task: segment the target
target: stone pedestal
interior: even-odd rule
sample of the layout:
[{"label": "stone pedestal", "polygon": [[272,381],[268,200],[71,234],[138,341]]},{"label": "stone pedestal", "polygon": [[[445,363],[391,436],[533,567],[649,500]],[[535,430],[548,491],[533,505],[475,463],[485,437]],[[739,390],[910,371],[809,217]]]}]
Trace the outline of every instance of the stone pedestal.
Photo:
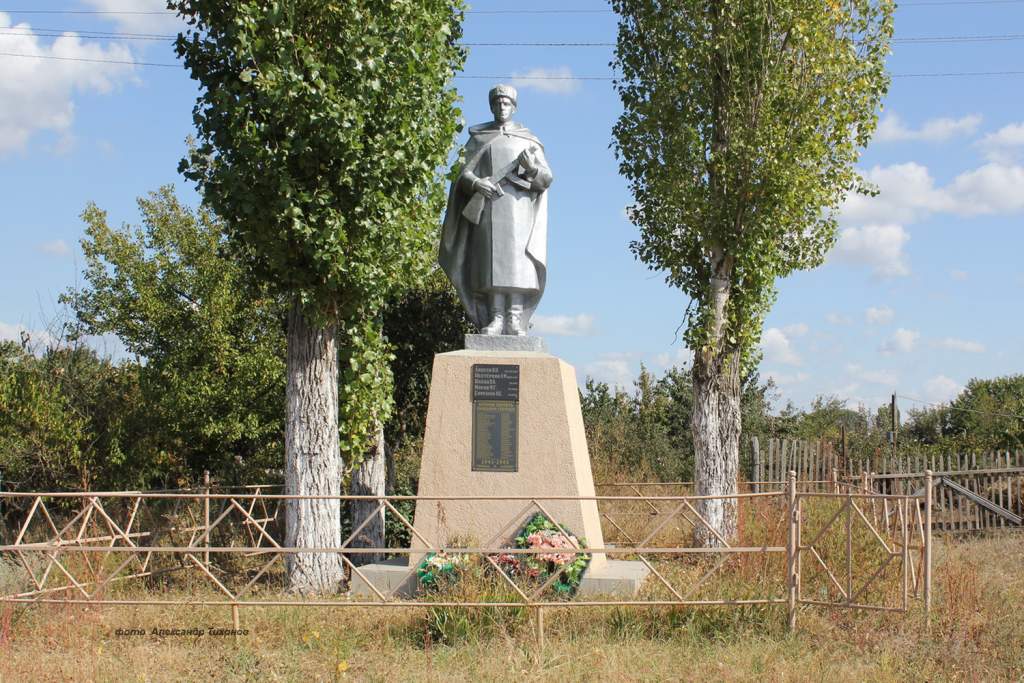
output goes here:
[{"label": "stone pedestal", "polygon": [[[590,548],[605,548],[596,501],[544,500],[544,496],[591,497],[595,494],[574,368],[550,354],[522,349],[539,347],[528,338],[468,339],[466,344],[478,347],[435,356],[422,460],[414,526],[429,546],[414,535],[411,547],[511,547],[514,537],[530,517],[540,512],[584,540]],[[516,471],[473,471],[473,365],[503,366],[514,365],[519,369]],[[627,598],[637,594],[650,570],[641,562],[609,559],[604,553],[593,555],[577,593],[584,598],[612,597]],[[413,552],[410,556],[359,568],[362,576],[353,575],[349,594],[355,598],[377,599],[373,588],[400,597],[412,597],[420,590],[414,570],[425,555]],[[449,501],[423,499],[432,496],[514,496],[538,500],[475,500]]]},{"label": "stone pedestal", "polygon": [[[589,547],[605,547],[596,501],[542,500],[544,496],[595,496],[574,368],[558,358],[542,352],[465,350],[435,356],[419,483],[415,527],[426,541],[438,547],[470,545],[492,547],[511,545],[515,535],[530,517],[541,512],[585,541]],[[474,365],[513,365],[518,367],[518,439],[516,471],[473,471],[474,412],[472,386]],[[529,500],[461,501],[424,501],[423,496],[506,496],[538,498],[535,503]],[[601,573],[607,565],[606,555],[594,555],[587,572]],[[411,566],[419,563],[423,555],[413,554],[410,559]],[[426,547],[415,536],[412,547]]]}]

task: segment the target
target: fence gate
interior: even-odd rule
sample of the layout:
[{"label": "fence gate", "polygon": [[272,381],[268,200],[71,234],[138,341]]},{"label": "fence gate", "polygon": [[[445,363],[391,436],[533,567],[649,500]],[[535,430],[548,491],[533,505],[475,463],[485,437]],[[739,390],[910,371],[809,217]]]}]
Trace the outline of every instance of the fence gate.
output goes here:
[{"label": "fence gate", "polygon": [[843,608],[905,612],[909,609],[911,597],[922,597],[927,610],[930,602],[930,566],[931,544],[930,522],[931,486],[921,495],[882,495],[858,491],[851,485],[846,492],[794,492],[789,495],[796,514],[791,515],[790,543],[793,550],[790,585],[791,621],[795,619],[795,606],[801,604]]}]

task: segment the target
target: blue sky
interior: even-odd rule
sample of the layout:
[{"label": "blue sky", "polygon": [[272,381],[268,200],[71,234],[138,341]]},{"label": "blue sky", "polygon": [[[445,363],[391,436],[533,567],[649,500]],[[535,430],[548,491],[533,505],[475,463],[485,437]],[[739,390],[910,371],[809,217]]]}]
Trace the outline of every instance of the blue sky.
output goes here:
[{"label": "blue sky", "polygon": [[[824,266],[786,279],[765,327],[762,372],[776,379],[782,400],[804,405],[821,393],[874,407],[895,392],[931,401],[948,401],[971,378],[1020,372],[1024,338],[1019,302],[1024,292],[1024,237],[1019,230],[1024,204],[1024,74],[922,77],[903,74],[1024,71],[1024,3],[1006,1],[903,4],[897,13],[896,44],[888,65],[894,76],[879,132],[862,159],[861,170],[883,190],[879,198],[851,200],[843,209],[841,241]],[[163,10],[163,0],[40,1],[28,4],[36,13],[0,11],[0,53],[65,57],[63,61],[0,55],[0,189],[4,209],[0,225],[0,337],[16,339],[21,329],[39,331],[60,314],[56,296],[80,280],[81,209],[91,200],[109,212],[113,223],[138,221],[135,198],[169,182],[191,203],[197,195],[175,171],[190,128],[196,89],[182,68],[143,65],[175,62],[169,41],[114,39],[97,33],[172,34],[177,20],[161,14],[119,14]],[[631,256],[627,245],[636,233],[624,216],[630,197],[610,149],[610,130],[621,108],[608,80],[531,80],[529,76],[609,76],[610,47],[477,47],[471,49],[465,76],[501,76],[520,87],[519,119],[542,138],[556,178],[550,197],[549,281],[536,321],[553,352],[574,364],[579,374],[628,386],[642,362],[656,372],[689,359],[676,335],[687,301]],[[465,23],[465,42],[615,42],[615,17],[600,0],[560,2],[479,0]],[[467,124],[488,120],[486,94],[494,78],[458,79]],[[976,41],[916,42],[914,38],[1004,36]],[[51,11],[116,12],[112,14],[44,13]],[[548,13],[486,13],[513,9]]]}]

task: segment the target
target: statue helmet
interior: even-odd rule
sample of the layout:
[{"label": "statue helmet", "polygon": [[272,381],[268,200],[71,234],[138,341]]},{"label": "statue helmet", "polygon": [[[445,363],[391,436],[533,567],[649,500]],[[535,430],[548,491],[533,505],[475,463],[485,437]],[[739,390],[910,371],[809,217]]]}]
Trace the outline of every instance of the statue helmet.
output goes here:
[{"label": "statue helmet", "polygon": [[513,105],[517,106],[517,91],[513,86],[505,84],[498,84],[491,89],[489,93],[489,103],[493,104],[496,99],[503,96],[508,98],[512,101]]}]

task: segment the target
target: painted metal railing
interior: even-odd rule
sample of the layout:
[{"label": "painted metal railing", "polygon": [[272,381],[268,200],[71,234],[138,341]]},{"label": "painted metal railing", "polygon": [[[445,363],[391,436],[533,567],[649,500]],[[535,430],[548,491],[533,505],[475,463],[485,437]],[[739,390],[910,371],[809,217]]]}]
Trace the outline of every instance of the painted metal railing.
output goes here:
[{"label": "painted metal railing", "polygon": [[[636,607],[785,606],[793,628],[801,605],[906,611],[915,595],[930,606],[931,476],[922,496],[883,496],[834,481],[831,490],[808,490],[791,472],[783,490],[720,496],[650,495],[638,484],[629,495],[504,497],[335,496],[342,506],[353,501],[376,501],[377,507],[367,520],[384,513],[409,541],[398,547],[356,547],[360,523],[338,547],[286,548],[283,541],[283,510],[288,501],[329,497],[282,495],[259,486],[223,492],[3,492],[2,497],[23,503],[23,513],[0,549],[0,558],[19,570],[23,586],[0,597],[0,604],[50,603],[100,605],[209,605],[230,607],[237,629],[242,608],[257,606],[527,608],[533,611],[541,637],[545,610],[591,607]],[[575,557],[583,554],[641,562],[650,573],[644,586],[636,596],[553,595],[550,588],[566,571],[558,568],[538,580],[512,570],[508,560],[553,553],[550,548],[512,547],[498,536],[483,544],[427,538],[399,509],[428,500],[433,503],[507,501],[511,530],[555,501],[597,501],[606,537],[603,547],[587,547],[579,541],[562,553]],[[401,582],[378,586],[359,560],[368,555],[406,559],[406,579],[413,579],[421,567],[419,559],[433,554],[470,559],[500,591],[500,596],[453,597],[427,590],[403,598],[396,589]],[[295,553],[329,553],[339,555],[349,580],[369,587],[365,595],[304,598],[284,593],[284,558]],[[705,499],[733,499],[741,528],[735,543],[720,537],[717,547],[694,546],[695,531],[718,535],[698,510]],[[184,572],[201,579],[221,596],[186,592],[181,599],[155,599],[146,590],[119,592],[118,586]],[[881,552],[876,566],[868,551],[853,557],[868,542]],[[561,536],[570,540],[571,534],[552,519]],[[728,592],[741,585],[740,594]]]}]

